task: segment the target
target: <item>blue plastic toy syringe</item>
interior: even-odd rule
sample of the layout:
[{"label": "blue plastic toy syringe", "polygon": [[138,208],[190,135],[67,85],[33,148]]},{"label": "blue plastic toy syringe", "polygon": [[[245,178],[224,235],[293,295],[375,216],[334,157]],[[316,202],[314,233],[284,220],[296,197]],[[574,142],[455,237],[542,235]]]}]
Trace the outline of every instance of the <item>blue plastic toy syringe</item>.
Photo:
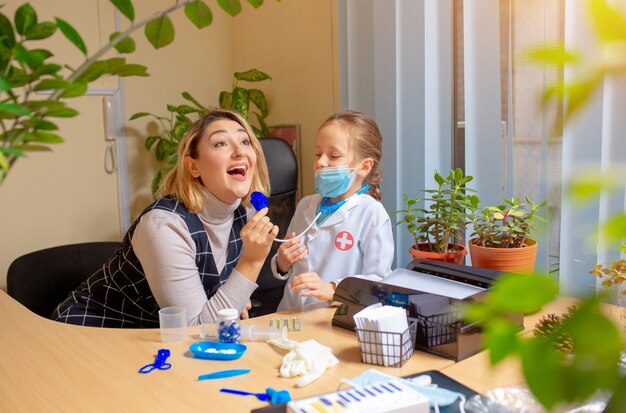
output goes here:
[{"label": "blue plastic toy syringe", "polygon": [[[254,208],[258,211],[268,206],[269,203],[267,197],[262,193],[258,191],[253,191],[250,197],[250,201]],[[294,238],[298,238],[304,235],[315,223],[317,219],[322,213],[318,213],[316,217],[312,221],[307,228]],[[276,238],[274,241],[282,243],[289,241],[289,239],[280,239]]]}]

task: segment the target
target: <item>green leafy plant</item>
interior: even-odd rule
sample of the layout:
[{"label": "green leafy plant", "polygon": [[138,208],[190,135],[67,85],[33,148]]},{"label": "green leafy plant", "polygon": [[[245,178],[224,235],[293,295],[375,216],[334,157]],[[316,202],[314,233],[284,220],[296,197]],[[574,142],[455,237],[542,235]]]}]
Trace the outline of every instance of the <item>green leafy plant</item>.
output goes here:
[{"label": "green leafy plant", "polygon": [[429,195],[422,200],[427,204],[424,208],[418,207],[419,198],[410,198],[405,192],[404,199],[407,208],[396,211],[395,213],[404,214],[397,224],[406,224],[408,231],[412,234],[414,241],[414,248],[418,249],[420,243],[428,243],[430,252],[449,252],[449,246],[454,237],[463,238],[464,232],[471,221],[471,211],[475,209],[479,202],[478,196],[467,194],[476,190],[466,187],[466,184],[473,180],[473,176],[465,176],[461,168],[455,170],[451,170],[446,178],[435,170],[434,179],[437,184],[437,189],[428,189],[423,191]]},{"label": "green leafy plant", "polygon": [[[254,83],[272,79],[269,75],[256,69],[252,69],[244,72],[235,72],[234,75],[233,87],[231,91],[222,91],[219,96],[219,104],[221,108],[230,109],[239,113],[248,120],[256,135],[260,137],[265,137],[269,136],[269,130],[265,121],[268,115],[268,107],[265,95],[260,89],[242,87],[239,83],[241,81]],[[251,111],[251,103],[256,107],[257,111]],[[254,115],[257,125],[252,120],[250,115]]]},{"label": "green leafy plant", "polygon": [[[140,112],[133,114],[129,120],[133,120],[148,116],[152,117],[159,123],[163,131],[162,135],[153,135],[146,137],[144,145],[147,151],[154,149],[156,161],[166,164],[156,172],[151,184],[151,191],[153,196],[157,196],[164,178],[177,162],[177,147],[194,120],[196,120],[215,107],[208,105],[203,105],[188,92],[183,92],[182,97],[192,104],[166,105],[169,116],[158,115],[147,112]],[[258,127],[249,119],[251,125],[257,136],[269,136],[269,131],[265,122],[268,112],[268,106],[263,92],[256,89],[247,89],[240,86],[235,82],[232,92],[222,91],[219,96],[220,107],[233,110],[248,118],[253,114],[258,123]],[[242,80],[250,82],[259,82],[264,80],[271,79],[269,75],[256,69],[252,69],[244,72],[236,72],[233,77],[237,80]],[[256,105],[258,112],[250,111],[250,104]]]},{"label": "green leafy plant", "polygon": [[[132,0],[110,0],[116,9],[131,22],[123,32],[115,32],[110,35],[109,42],[90,56],[87,46],[78,32],[70,23],[58,17],[51,21],[39,21],[36,11],[29,3],[25,3],[16,10],[13,22],[4,14],[0,12],[0,183],[5,179],[12,165],[29,151],[51,151],[50,145],[63,142],[55,118],[67,118],[77,116],[79,112],[66,104],[67,99],[84,95],[90,83],[106,75],[123,76],[148,76],[147,68],[141,65],[128,63],[124,57],[103,58],[106,54],[114,49],[120,54],[134,53],[135,43],[131,36],[136,30],[143,27],[146,38],[156,49],[169,45],[175,39],[175,30],[169,14],[181,8],[189,20],[200,29],[211,24],[213,16],[210,7],[202,0],[176,0],[166,9],[153,13],[147,18],[136,20]],[[55,53],[38,45],[54,35],[58,31],[84,54],[86,59],[75,68],[65,64],[51,61]],[[240,0],[218,1],[218,5],[231,16],[237,15],[241,10]],[[253,7],[258,8],[263,2],[259,0],[247,0]],[[34,97],[35,92],[49,92],[48,98]]]},{"label": "green leafy plant", "polygon": [[520,248],[524,246],[531,231],[535,230],[533,225],[535,220],[539,220],[542,218],[537,215],[537,211],[547,204],[547,200],[535,205],[527,195],[526,200],[527,204],[520,204],[519,198],[504,199],[505,204],[485,207],[480,215],[474,209],[472,219],[474,228],[471,237],[473,242],[477,245],[493,248]]}]

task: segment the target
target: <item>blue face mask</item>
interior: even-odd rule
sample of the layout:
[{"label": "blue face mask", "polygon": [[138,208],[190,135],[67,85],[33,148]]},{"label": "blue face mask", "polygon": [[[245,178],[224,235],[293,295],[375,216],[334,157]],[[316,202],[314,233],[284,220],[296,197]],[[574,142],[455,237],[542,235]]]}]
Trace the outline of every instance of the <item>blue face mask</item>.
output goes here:
[{"label": "blue face mask", "polygon": [[336,167],[327,167],[318,169],[315,173],[315,190],[324,197],[333,198],[338,197],[347,192],[354,182],[356,177],[356,172],[358,168],[350,168],[347,166],[338,166]]},{"label": "blue face mask", "polygon": [[375,369],[370,369],[360,375],[348,381],[349,384],[360,386],[362,387],[380,382],[389,381],[390,379],[401,380],[405,384],[428,398],[431,404],[435,404],[441,407],[452,405],[458,400],[464,401],[465,397],[463,394],[439,387],[428,385],[418,384],[420,381],[413,381],[399,378],[386,374]]}]

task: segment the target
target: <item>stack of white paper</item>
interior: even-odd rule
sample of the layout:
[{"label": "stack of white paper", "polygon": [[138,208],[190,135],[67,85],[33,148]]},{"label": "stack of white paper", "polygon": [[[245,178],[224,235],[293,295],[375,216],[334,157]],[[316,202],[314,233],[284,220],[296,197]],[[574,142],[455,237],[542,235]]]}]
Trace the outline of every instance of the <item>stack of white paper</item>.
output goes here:
[{"label": "stack of white paper", "polygon": [[410,356],[412,352],[413,344],[409,336],[406,312],[403,308],[392,306],[383,306],[378,303],[367,307],[354,315],[354,319],[359,337],[363,359],[367,363],[389,366],[401,364],[403,354]]}]

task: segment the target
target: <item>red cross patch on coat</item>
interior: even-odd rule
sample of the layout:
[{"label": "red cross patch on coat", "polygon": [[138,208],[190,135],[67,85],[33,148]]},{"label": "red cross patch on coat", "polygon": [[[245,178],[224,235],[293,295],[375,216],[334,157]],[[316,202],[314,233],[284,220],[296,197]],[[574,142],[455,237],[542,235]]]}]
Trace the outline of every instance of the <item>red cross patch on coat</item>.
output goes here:
[{"label": "red cross patch on coat", "polygon": [[347,251],[351,249],[354,245],[354,239],[353,235],[349,232],[345,231],[340,231],[337,235],[335,239],[335,244],[336,248],[342,251]]}]

